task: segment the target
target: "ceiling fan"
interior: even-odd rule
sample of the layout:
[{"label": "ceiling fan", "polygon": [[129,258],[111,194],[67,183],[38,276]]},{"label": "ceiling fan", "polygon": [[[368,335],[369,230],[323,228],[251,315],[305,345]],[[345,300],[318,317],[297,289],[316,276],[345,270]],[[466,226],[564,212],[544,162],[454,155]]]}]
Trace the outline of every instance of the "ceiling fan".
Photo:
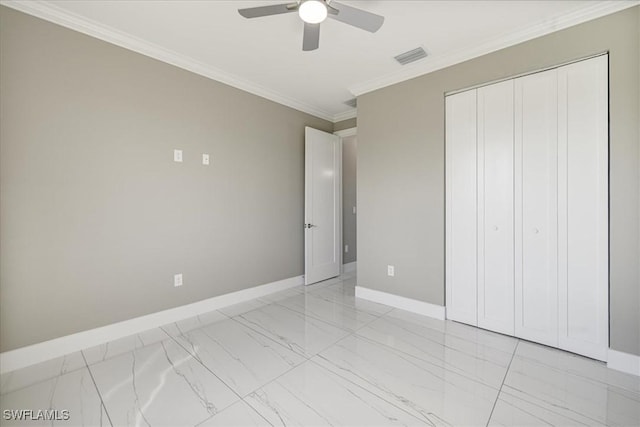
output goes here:
[{"label": "ceiling fan", "polygon": [[303,51],[311,51],[317,49],[319,45],[319,36],[320,24],[328,17],[347,24],[374,33],[381,27],[384,21],[384,17],[356,8],[341,4],[331,0],[298,0],[297,2],[240,9],[238,11],[244,18],[254,18],[289,13],[297,11],[300,17],[304,22]]}]

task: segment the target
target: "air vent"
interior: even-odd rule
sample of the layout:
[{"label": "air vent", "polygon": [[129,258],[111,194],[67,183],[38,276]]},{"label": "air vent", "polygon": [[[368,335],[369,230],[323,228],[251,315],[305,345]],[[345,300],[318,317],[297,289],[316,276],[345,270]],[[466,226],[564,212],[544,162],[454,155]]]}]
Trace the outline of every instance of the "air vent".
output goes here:
[{"label": "air vent", "polygon": [[411,50],[394,57],[396,61],[402,65],[405,65],[427,57],[427,53],[425,51],[422,47],[418,47],[418,48]]},{"label": "air vent", "polygon": [[357,108],[357,98],[354,98],[344,102],[344,104],[349,106],[353,108]]}]

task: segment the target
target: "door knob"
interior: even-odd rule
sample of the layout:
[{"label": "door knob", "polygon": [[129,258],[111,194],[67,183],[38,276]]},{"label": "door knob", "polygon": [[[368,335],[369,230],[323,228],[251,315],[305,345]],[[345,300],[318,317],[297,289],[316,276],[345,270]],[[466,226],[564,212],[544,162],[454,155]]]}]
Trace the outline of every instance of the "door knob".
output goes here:
[{"label": "door knob", "polygon": [[316,227],[316,225],[310,224],[304,224],[304,228],[308,228],[309,229],[313,227]]},{"label": "door knob", "polygon": [[534,228],[533,230],[534,234],[539,234],[539,230],[538,228]]},{"label": "door knob", "polygon": [[494,231],[498,231],[499,227],[498,229],[498,226],[495,226],[493,227]]}]

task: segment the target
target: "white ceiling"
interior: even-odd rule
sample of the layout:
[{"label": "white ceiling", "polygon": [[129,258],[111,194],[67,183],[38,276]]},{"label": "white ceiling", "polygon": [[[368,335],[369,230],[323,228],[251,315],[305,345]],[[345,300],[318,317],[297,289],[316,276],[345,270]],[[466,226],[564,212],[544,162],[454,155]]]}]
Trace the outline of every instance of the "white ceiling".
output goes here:
[{"label": "white ceiling", "polygon": [[[296,13],[248,20],[238,14],[236,9],[288,1],[204,1],[53,0],[49,1],[2,1],[7,5],[191,70],[293,107],[332,120],[353,116],[353,110],[342,103],[359,94],[457,62],[636,4],[631,2],[579,0],[525,1],[384,1],[378,0],[342,1],[347,4],[385,16],[385,21],[378,33],[372,34],[333,20],[327,20],[321,25],[320,49],[309,52],[302,52],[302,23]],[[394,56],[421,45],[429,54],[428,58],[404,67],[393,61]]]}]

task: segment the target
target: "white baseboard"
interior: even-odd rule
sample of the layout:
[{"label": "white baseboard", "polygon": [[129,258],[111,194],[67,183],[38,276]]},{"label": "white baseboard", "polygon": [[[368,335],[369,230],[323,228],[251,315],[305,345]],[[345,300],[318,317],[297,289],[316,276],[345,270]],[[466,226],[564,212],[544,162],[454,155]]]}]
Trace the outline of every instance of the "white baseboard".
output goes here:
[{"label": "white baseboard", "polygon": [[380,291],[367,288],[360,286],[356,286],[355,291],[356,298],[357,297],[404,310],[440,320],[445,320],[445,307],[400,296]]},{"label": "white baseboard", "polygon": [[638,376],[640,376],[640,356],[609,349],[608,354],[607,367],[613,369]]},{"label": "white baseboard", "polygon": [[344,264],[343,265],[343,273],[348,273],[353,272],[357,270],[357,261],[356,261]]},{"label": "white baseboard", "polygon": [[303,276],[298,276],[230,293],[128,320],[54,339],[9,351],[0,353],[0,373],[8,372],[101,344],[205,313],[294,287],[303,284]]}]

